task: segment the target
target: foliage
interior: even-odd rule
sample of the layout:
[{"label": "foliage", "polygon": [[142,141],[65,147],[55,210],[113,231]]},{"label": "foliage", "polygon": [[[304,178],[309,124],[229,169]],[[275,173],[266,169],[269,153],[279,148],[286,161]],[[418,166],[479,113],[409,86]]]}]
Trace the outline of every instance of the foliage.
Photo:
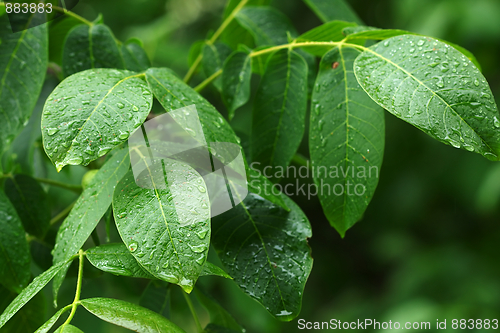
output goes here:
[{"label": "foliage", "polygon": [[[139,39],[120,42],[100,17],[93,23],[73,13],[59,19],[63,24],[44,24],[12,34],[7,16],[0,2],[0,137],[0,253],[0,281],[3,293],[16,295],[0,317],[0,329],[19,312],[30,311],[41,290],[53,279],[54,304],[63,281],[71,276],[71,263],[78,258],[76,297],[72,303],[63,307],[36,332],[49,332],[65,312],[70,311],[68,318],[55,332],[82,332],[70,323],[80,306],[104,321],[136,331],[184,332],[168,315],[172,285],[180,285],[199,332],[243,332],[241,325],[211,296],[195,287],[199,277],[210,275],[228,278],[279,320],[290,321],[300,314],[303,293],[313,262],[307,241],[312,235],[311,225],[301,206],[272,186],[281,180],[275,172],[265,178],[265,169],[285,170],[294,162],[311,169],[325,217],[341,236],[362,218],[377,188],[385,147],[385,110],[444,144],[482,155],[492,161],[500,160],[500,116],[491,90],[473,54],[456,44],[407,31],[364,26],[358,16],[342,0],[304,0],[324,23],[300,35],[286,15],[264,1],[229,0],[220,28],[191,48],[191,66],[183,80],[170,68],[153,67]],[[219,216],[211,217],[205,203],[209,200],[202,175],[186,163],[173,162],[163,174],[148,168],[147,179],[162,179],[167,187],[140,188],[130,166],[128,139],[136,131],[143,131],[147,118],[195,104],[207,143],[232,143],[241,148],[250,194],[236,207]],[[28,157],[10,154],[10,148],[28,122],[44,85],[46,69],[60,82],[45,99],[40,123],[43,150],[57,172],[88,171],[81,185],[45,178],[23,167],[35,159],[34,141],[29,140]],[[151,281],[139,305],[110,298],[81,298],[83,276],[99,274],[84,265],[86,258],[98,271]],[[58,187],[77,193],[77,199],[51,219],[50,202],[46,187]],[[30,261],[40,266],[41,259],[28,251],[34,243],[43,244],[53,265],[31,281]],[[249,137],[241,137],[231,121],[244,106],[253,109]],[[213,86],[227,108],[227,119],[200,92]],[[203,329],[189,295],[193,289],[198,300],[210,313],[210,323]],[[310,162],[297,153],[304,137],[308,138]],[[97,228],[101,220],[107,229],[107,242],[101,246]],[[201,140],[181,118],[174,120],[196,140]],[[207,261],[212,244],[222,267]],[[121,239],[118,243],[108,241],[115,227]],[[200,190],[173,191],[184,184]],[[194,88],[189,85],[194,78],[202,81]],[[252,99],[252,83],[259,83]],[[358,176],[373,171],[376,176]],[[54,48],[52,39],[63,44]],[[331,177],[334,171],[344,177]],[[181,215],[177,209],[192,213]]]}]

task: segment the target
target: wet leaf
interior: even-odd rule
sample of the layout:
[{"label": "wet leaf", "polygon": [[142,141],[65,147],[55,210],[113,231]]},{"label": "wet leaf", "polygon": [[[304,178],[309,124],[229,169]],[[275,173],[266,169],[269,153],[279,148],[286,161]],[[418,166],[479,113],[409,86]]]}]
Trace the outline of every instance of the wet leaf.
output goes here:
[{"label": "wet leaf", "polygon": [[172,160],[162,161],[154,168],[148,168],[145,176],[153,180],[154,189],[138,187],[131,171],[121,180],[115,191],[113,201],[113,210],[117,227],[122,239],[139,264],[152,275],[161,280],[180,285],[186,292],[190,292],[199,276],[206,260],[210,243],[210,214],[208,193],[203,178],[190,166]]},{"label": "wet leaf", "polygon": [[229,121],[233,118],[236,109],[247,103],[250,97],[250,87],[252,71],[252,59],[247,52],[239,51],[234,51],[224,63],[222,75],[222,97],[225,104],[228,109]]},{"label": "wet leaf", "polygon": [[[39,293],[21,309],[0,329],[0,333],[23,333],[35,331],[44,321],[46,313],[46,301],[44,295]],[[0,299],[2,299],[0,306],[0,313],[2,313],[9,304],[9,303],[13,301],[18,294],[11,292],[1,286],[0,287]]]},{"label": "wet leaf", "polygon": [[[174,75],[168,69],[160,68],[151,68],[146,73],[146,77],[156,98],[157,98],[167,112],[179,109],[193,104],[196,106],[205,137],[205,141],[209,143],[214,142],[226,142],[240,144],[239,139],[229,124],[211,104],[200,95]],[[264,197],[269,200],[285,208],[287,207],[281,197],[275,195],[269,190],[272,185],[269,180],[262,175],[246,165],[247,178],[249,190]]]},{"label": "wet leaf", "polygon": [[30,257],[28,244],[25,237],[25,233],[19,217],[15,209],[1,188],[0,190],[0,279],[0,283],[10,290],[19,293],[28,284],[30,277]]},{"label": "wet leaf", "polygon": [[[221,69],[222,69],[225,59],[230,55],[232,51],[230,47],[225,44],[221,42],[217,42],[211,45],[207,44],[204,45],[202,51],[202,64],[205,75],[209,77]],[[219,77],[213,81],[214,86],[220,91],[222,88],[221,78]]]},{"label": "wet leaf", "polygon": [[47,99],[42,116],[42,132],[44,148],[51,161],[55,164],[58,171],[66,165],[87,165],[92,161],[104,155],[127,139],[131,131],[140,126],[145,120],[151,109],[152,103],[152,94],[147,84],[141,78],[141,74],[135,74],[131,71],[108,69],[93,69],[75,74],[61,82]]},{"label": "wet leaf", "polygon": [[343,47],[334,49],[325,54],[320,63],[320,67],[312,97],[309,140],[309,147],[312,165],[315,171],[313,175],[318,191],[318,195],[324,212],[330,223],[343,237],[346,231],[362,217],[377,187],[379,174],[382,162],[385,143],[385,131],[384,110],[371,100],[359,85],[353,73],[353,61],[361,52],[355,49]]},{"label": "wet leaf", "polygon": [[151,67],[151,64],[148,56],[142,46],[133,41],[131,41],[123,44],[121,48],[121,52],[124,60],[125,69],[137,72],[141,72],[146,70]]},{"label": "wet leaf", "polygon": [[446,44],[432,38],[409,35],[404,35],[385,40],[367,49],[355,59],[354,69],[357,80],[363,88],[377,103],[396,116],[413,125],[437,140],[449,145],[478,153],[492,160],[498,160],[500,152],[500,116],[489,86],[484,77],[471,61],[458,51]]},{"label": "wet leaf", "polygon": [[62,315],[63,314],[70,309],[67,308],[62,308],[58,311],[47,321],[39,328],[38,329],[35,333],[48,333],[56,323]]},{"label": "wet leaf", "polygon": [[268,201],[250,193],[241,204],[229,211],[212,219],[213,233],[212,242],[224,266],[235,281],[244,292],[261,303],[273,315],[281,320],[289,321],[296,317],[300,311],[303,290],[312,267],[312,259],[306,239],[312,236],[311,227],[306,216],[292,200],[285,196],[283,198],[291,211],[286,211]]},{"label": "wet leaf", "polygon": [[50,221],[51,215],[50,206],[47,194],[36,180],[29,176],[25,175],[17,175],[7,179],[5,185],[5,192],[14,206],[26,232],[39,238],[42,239],[50,227]]},{"label": "wet leaf", "polygon": [[168,319],[170,319],[171,293],[170,284],[166,282],[157,280],[152,280],[148,285],[142,294],[139,304],[141,306],[157,313],[163,316]]},{"label": "wet leaf", "polygon": [[164,317],[152,311],[131,303],[126,302],[119,300],[103,298],[86,299],[81,301],[82,306],[91,313],[103,320],[116,325],[141,333],[159,332],[178,333],[185,333],[182,329]]},{"label": "wet leaf", "polygon": [[354,22],[358,24],[363,24],[362,21],[345,0],[303,0],[311,9],[323,22],[327,22],[335,20],[339,20],[351,22]]},{"label": "wet leaf", "polygon": [[124,62],[117,44],[111,31],[108,27],[102,24],[95,24],[90,26],[86,25],[78,25],[71,29],[64,42],[62,57],[62,69],[65,77],[86,70],[96,68],[109,68],[124,69]]},{"label": "wet leaf", "polygon": [[[296,43],[315,42],[333,42],[340,41],[346,37],[343,33],[344,29],[348,27],[356,27],[357,24],[343,21],[332,21],[324,24],[308,31],[296,38]],[[323,56],[327,52],[335,46],[331,45],[314,45],[312,46],[303,46],[302,48],[306,51],[317,56]]]},{"label": "wet leaf", "polygon": [[13,33],[7,15],[2,15],[0,19],[0,142],[0,155],[5,151],[17,135],[21,132],[31,115],[41,90],[45,77],[48,60],[48,47],[47,28],[45,24]]},{"label": "wet leaf", "polygon": [[[112,201],[113,192],[118,182],[126,173],[130,167],[129,154],[128,149],[122,149],[114,154],[103,166],[80,196],[69,215],[63,222],[59,229],[56,240],[56,244],[53,253],[53,260],[54,264],[65,261],[72,256],[76,254],[90,236],[95,227],[106,212]],[[57,300],[57,293],[64,279],[68,266],[56,277],[53,285],[54,299]]]},{"label": "wet leaf", "polygon": [[69,261],[67,262],[63,262],[53,266],[48,270],[36,277],[10,304],[5,311],[1,314],[0,319],[0,328],[4,326],[7,321],[11,318],[42,289],[49,283],[52,279]]},{"label": "wet leaf", "polygon": [[268,166],[286,168],[300,145],[304,132],[305,117],[307,106],[307,64],[299,54],[289,49],[284,49],[274,53],[267,63],[266,71],[262,78],[255,98],[252,116],[251,149],[252,161],[261,163],[261,167]]}]

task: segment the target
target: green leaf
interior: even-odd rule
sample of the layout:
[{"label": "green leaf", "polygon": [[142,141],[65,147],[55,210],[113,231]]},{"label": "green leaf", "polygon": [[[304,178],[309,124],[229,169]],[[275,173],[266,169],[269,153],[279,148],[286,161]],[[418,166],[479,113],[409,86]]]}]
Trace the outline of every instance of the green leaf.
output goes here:
[{"label": "green leaf", "polygon": [[146,70],[151,67],[151,64],[148,56],[144,50],[141,45],[138,44],[134,41],[124,43],[121,47],[121,51],[122,55],[124,61],[125,69],[137,72],[141,72]]},{"label": "green leaf", "polygon": [[48,60],[48,42],[46,25],[44,24],[15,33],[11,32],[8,15],[3,15],[0,19],[0,142],[0,157],[14,139],[20,132],[30,117],[39,95],[44,81]]},{"label": "green leaf", "polygon": [[250,7],[245,7],[236,14],[236,19],[244,28],[248,30],[253,37],[257,46],[264,46],[285,44],[288,42],[287,31],[292,35],[297,35],[296,30],[286,15],[271,7],[261,6],[263,7]]},{"label": "green leaf", "polygon": [[195,293],[197,298],[204,308],[209,312],[210,318],[210,323],[229,329],[233,330],[237,332],[246,332],[227,311],[211,296],[203,292],[199,288],[195,288]]},{"label": "green leaf", "polygon": [[141,333],[159,332],[178,333],[185,333],[182,329],[164,317],[152,311],[131,303],[113,299],[99,298],[87,299],[81,301],[82,306],[91,313],[103,320],[116,325]]},{"label": "green leaf", "polygon": [[[34,298],[15,314],[13,318],[6,323],[5,326],[0,329],[0,333],[23,333],[35,331],[44,321],[46,310],[46,302],[43,294],[37,294]],[[0,299],[2,299],[0,306],[0,313],[4,311],[7,306],[14,300],[17,295],[0,286]]]},{"label": "green leaf", "polygon": [[74,326],[69,324],[65,324],[57,329],[54,333],[82,333],[84,332]]},{"label": "green leaf", "polygon": [[197,58],[201,53],[204,45],[205,45],[206,41],[207,40],[199,40],[192,44],[188,55],[188,65],[191,67]]},{"label": "green leaf", "polygon": [[204,266],[200,276],[218,276],[230,279],[232,279],[232,277],[226,273],[223,269],[207,261]]},{"label": "green leaf", "polygon": [[53,266],[48,270],[36,277],[10,304],[0,317],[0,328],[4,326],[7,321],[11,318],[42,289],[49,283],[52,279],[66,264],[72,260],[71,258],[68,262],[63,262]]},{"label": "green leaf", "polygon": [[[331,21],[315,28],[299,36],[296,40],[297,43],[316,42],[333,42],[340,41],[346,37],[343,32],[346,27],[356,27],[356,24],[342,21]],[[335,46],[329,45],[313,45],[311,46],[303,46],[302,48],[306,51],[312,54],[319,56],[323,56],[327,52]]]},{"label": "green leaf", "polygon": [[107,26],[101,24],[89,25],[79,25],[74,27],[68,34],[64,42],[62,57],[62,68],[64,76],[68,76],[86,70],[96,68],[109,68],[124,69],[124,62],[117,44],[111,31]]},{"label": "green leaf", "polygon": [[252,119],[251,147],[252,161],[261,163],[262,168],[266,166],[281,167],[286,167],[289,163],[300,145],[304,132],[305,117],[307,106],[307,65],[304,59],[294,51],[287,49],[283,49],[274,53],[267,63],[266,70],[262,78],[255,98]]},{"label": "green leaf", "polygon": [[65,16],[49,22],[49,60],[58,64],[61,64],[62,60],[62,56],[64,41],[69,32],[76,26],[82,24],[77,19],[66,14]]},{"label": "green leaf", "polygon": [[[225,142],[239,144],[239,140],[231,127],[228,123],[212,105],[199,94],[179,79],[167,69],[161,68],[151,68],[146,73],[146,77],[155,96],[167,112],[188,106],[194,104],[196,106],[205,137],[206,142]],[[273,185],[264,176],[246,165],[247,178],[249,190],[264,197],[272,202],[277,204],[286,209],[288,209],[281,197],[277,196],[266,190]],[[179,123],[179,125],[185,128],[184,124]],[[196,137],[197,141],[200,138]]]},{"label": "green leaf", "polygon": [[26,232],[39,238],[42,239],[50,227],[51,212],[48,197],[44,190],[36,180],[29,176],[25,175],[16,175],[7,179],[5,185],[5,192],[14,206]]},{"label": "green leaf", "polygon": [[331,225],[344,237],[346,231],[362,217],[375,191],[382,162],[385,143],[385,130],[384,111],[360,88],[353,71],[353,62],[361,52],[353,48],[332,49],[322,58],[312,98],[309,140],[309,146],[314,178],[323,210]]},{"label": "green leaf", "polygon": [[444,43],[431,38],[409,35],[404,35],[385,40],[367,49],[356,58],[354,65],[356,78],[365,91],[380,105],[393,114],[420,129],[434,138],[446,144],[476,152],[492,160],[498,160],[500,152],[500,117],[489,86],[484,77],[471,61],[458,51]]},{"label": "green leaf", "polygon": [[349,5],[345,0],[303,0],[323,22],[327,22],[335,20],[340,20],[345,21],[354,22],[358,24],[363,24],[362,20],[358,16]]},{"label": "green leaf", "polygon": [[[217,42],[213,45],[205,44],[203,47],[202,52],[203,56],[202,61],[202,65],[206,76],[209,77],[221,69],[222,69],[225,59],[230,55],[232,51],[230,47],[225,44],[221,42]],[[213,81],[214,86],[220,91],[222,89],[221,78],[219,77]]]},{"label": "green leaf", "polygon": [[[54,264],[65,261],[79,251],[89,237],[101,218],[106,212],[112,201],[113,192],[117,183],[126,173],[130,166],[129,154],[128,149],[122,149],[114,154],[103,166],[95,176],[76,202],[68,217],[64,220],[57,234],[56,243],[53,253],[53,260]],[[56,278],[53,285],[54,295],[54,299],[57,300],[57,293],[63,281],[68,267],[66,267]]]},{"label": "green leaf", "polygon": [[87,165],[92,161],[102,156],[127,139],[131,131],[138,127],[144,122],[152,107],[152,98],[151,91],[146,83],[141,78],[142,74],[137,75],[129,71],[108,69],[94,69],[78,73],[67,78],[59,84],[47,100],[42,116],[42,130],[43,142],[46,153],[59,171],[66,165]]},{"label": "green leaf", "polygon": [[312,259],[307,241],[312,234],[308,219],[298,206],[290,199],[283,195],[284,200],[291,211],[287,212],[273,204],[253,194],[249,194],[241,204],[229,211],[212,219],[213,231],[212,242],[223,264],[227,268],[228,272],[243,291],[258,301],[273,315],[279,319],[289,321],[296,317],[300,311],[303,290],[312,267]]},{"label": "green leaf", "polygon": [[153,311],[165,317],[166,318],[170,318],[170,311],[171,293],[170,284],[164,281],[152,280],[148,285],[141,296],[140,300],[139,305],[143,307]]},{"label": "green leaf", "polygon": [[123,243],[112,243],[95,247],[87,250],[86,255],[87,259],[97,268],[103,271],[117,275],[152,279],[154,277],[142,268]]},{"label": "green leaf", "polygon": [[252,71],[252,59],[247,52],[235,51],[228,58],[224,63],[222,75],[222,97],[225,104],[228,109],[229,119],[230,121],[234,116],[235,110],[248,102],[251,92],[250,87]]},{"label": "green leaf", "polygon": [[140,265],[156,278],[179,285],[187,292],[191,291],[205,263],[210,243],[210,211],[207,204],[209,200],[207,191],[197,190],[206,187],[203,179],[192,167],[172,160],[168,162],[163,160],[159,168],[147,168],[149,173],[144,176],[153,179],[154,189],[138,187],[131,170],[116,187],[113,200],[113,210],[117,227],[123,241]]},{"label": "green leaf", "polygon": [[25,232],[23,228],[19,217],[15,209],[1,188],[0,189],[0,279],[0,283],[10,290],[19,293],[28,284],[30,277],[30,257],[28,244],[25,237]]},{"label": "green leaf", "polygon": [[56,323],[62,315],[63,314],[71,308],[71,306],[66,307],[62,308],[58,311],[46,322],[39,328],[38,329],[35,333],[48,333],[51,329]]},{"label": "green leaf", "polygon": [[[403,30],[393,29],[379,29],[371,27],[363,26],[357,27],[348,27],[343,30],[343,33],[347,36],[346,41],[351,43],[354,41],[363,41],[369,39],[379,40],[383,40],[397,36],[404,35],[426,36],[420,34],[407,31]],[[475,57],[471,52],[464,48],[458,45],[439,38],[435,38],[435,39],[451,46],[456,49],[463,54],[472,61],[477,68],[481,71],[481,67],[479,63]]]}]

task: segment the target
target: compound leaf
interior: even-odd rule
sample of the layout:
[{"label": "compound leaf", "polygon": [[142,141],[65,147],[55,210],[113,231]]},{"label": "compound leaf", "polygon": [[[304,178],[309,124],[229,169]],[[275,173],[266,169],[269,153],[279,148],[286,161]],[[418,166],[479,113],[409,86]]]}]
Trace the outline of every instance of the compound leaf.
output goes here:
[{"label": "compound leaf", "polygon": [[99,318],[110,323],[141,333],[159,332],[178,333],[185,333],[182,329],[164,317],[152,311],[134,304],[119,300],[103,298],[86,299],[81,301],[82,306],[90,312]]},{"label": "compound leaf", "polygon": [[354,69],[357,80],[370,97],[391,113],[420,129],[432,137],[446,144],[476,152],[492,160],[499,160],[500,148],[500,116],[489,86],[484,77],[472,62],[461,53],[448,45],[433,38],[410,35],[402,35],[385,40],[367,49],[355,59]]},{"label": "compound leaf", "polygon": [[[122,149],[114,154],[103,166],[97,173],[85,189],[75,204],[69,215],[63,222],[58,231],[56,239],[56,244],[53,253],[53,260],[54,264],[66,261],[78,251],[89,237],[101,218],[106,212],[112,201],[113,193],[116,186],[119,181],[126,173],[130,166],[129,154],[128,149]],[[68,267],[66,267],[56,278],[53,285],[54,297],[57,301],[57,293],[63,281]]]},{"label": "compound leaf", "polygon": [[102,24],[96,24],[92,25],[79,25],[74,27],[68,34],[64,42],[62,57],[62,65],[63,75],[68,76],[86,70],[96,68],[109,68],[124,69],[124,62],[117,44],[110,29],[106,26]]},{"label": "compound leaf", "polygon": [[15,209],[2,189],[0,189],[0,279],[0,283],[10,290],[19,293],[28,284],[30,277],[30,257],[28,244],[25,237],[25,232],[23,228],[19,217]]},{"label": "compound leaf", "polygon": [[230,55],[224,63],[222,75],[222,97],[225,104],[228,109],[228,116],[230,121],[234,116],[235,110],[249,101],[251,91],[250,87],[252,71],[252,59],[247,52],[240,51],[236,51]]},{"label": "compound leaf", "polygon": [[47,99],[42,116],[42,132],[43,142],[46,153],[59,171],[66,165],[87,165],[92,161],[104,155],[128,138],[130,132],[142,124],[151,110],[152,104],[152,94],[147,84],[141,78],[142,74],[135,74],[131,71],[108,69],[91,69],[71,76],[62,81]]},{"label": "compound leaf", "polygon": [[261,80],[254,102],[251,138],[251,147],[252,161],[260,163],[264,166],[287,167],[299,146],[303,136],[306,110],[307,106],[307,65],[304,59],[297,53],[288,49],[283,49],[273,54],[267,63],[266,70]]},{"label": "compound leaf", "polygon": [[7,15],[2,15],[0,19],[0,142],[0,155],[4,152],[12,141],[20,132],[29,119],[34,108],[43,84],[48,63],[48,40],[47,26],[44,24],[14,33],[12,32]]},{"label": "compound leaf", "polygon": [[[206,142],[225,142],[234,143],[239,145],[240,141],[229,124],[211,104],[199,94],[168,70],[164,68],[151,68],[146,73],[146,77],[156,98],[157,98],[167,112],[185,107],[193,104],[196,106],[205,137]],[[287,208],[281,196],[277,196],[266,190],[272,186],[269,180],[261,174],[246,165],[247,178],[249,190],[262,196],[286,209]],[[184,125],[179,123],[182,127]]]},{"label": "compound leaf", "polygon": [[258,301],[273,315],[279,319],[289,321],[296,317],[300,311],[303,290],[312,267],[312,259],[307,242],[307,238],[311,237],[311,228],[306,216],[292,200],[283,195],[284,200],[292,211],[288,212],[254,194],[249,194],[241,204],[219,216],[212,219],[213,231],[212,242],[224,266],[235,281],[243,291]]},{"label": "compound leaf", "polygon": [[343,237],[346,231],[361,218],[371,199],[378,183],[379,172],[382,162],[385,143],[385,131],[384,110],[371,100],[359,85],[353,72],[353,62],[361,52],[352,48],[335,48],[324,55],[320,64],[320,68],[312,95],[309,141],[311,159],[314,170],[314,178],[318,191],[318,195],[325,214],[331,224]]},{"label": "compound leaf", "polygon": [[208,206],[209,199],[203,178],[190,166],[174,161],[162,162],[159,168],[148,168],[146,177],[153,179],[154,189],[144,188],[137,186],[132,170],[122,179],[116,188],[113,200],[113,210],[117,227],[122,239],[139,264],[152,275],[161,280],[180,285],[186,292],[190,292],[201,272],[207,256],[210,243],[210,210]]},{"label": "compound leaf", "polygon": [[37,237],[41,240],[50,227],[50,222],[51,214],[48,196],[38,182],[30,176],[24,175],[16,175],[7,179],[5,185],[5,192],[14,206],[26,232]]},{"label": "compound leaf", "polygon": [[[333,42],[340,41],[346,37],[343,33],[344,29],[348,27],[354,27],[358,26],[354,23],[339,21],[332,21],[326,23],[311,30],[297,37],[296,41],[297,43],[312,42]],[[302,48],[306,51],[310,53],[318,56],[322,56],[329,50],[333,48],[333,46],[327,45],[312,45],[310,46],[303,46]]]}]

